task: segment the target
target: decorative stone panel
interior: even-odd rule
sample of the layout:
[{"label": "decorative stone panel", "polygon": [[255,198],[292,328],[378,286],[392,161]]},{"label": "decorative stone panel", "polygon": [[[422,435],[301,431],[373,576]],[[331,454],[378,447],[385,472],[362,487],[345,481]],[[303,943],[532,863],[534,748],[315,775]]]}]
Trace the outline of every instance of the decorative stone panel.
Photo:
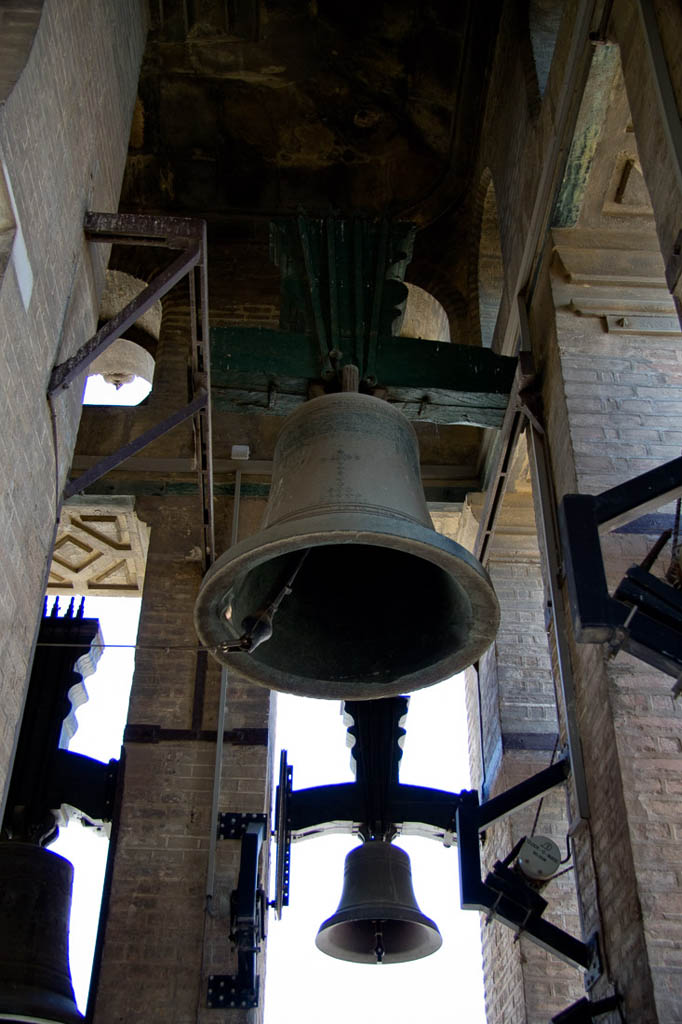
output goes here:
[{"label": "decorative stone panel", "polygon": [[98,498],[95,502],[90,496],[73,498],[64,507],[54,549],[48,584],[48,593],[94,596],[126,596],[141,597],[149,539],[149,528],[135,514],[133,497]]}]

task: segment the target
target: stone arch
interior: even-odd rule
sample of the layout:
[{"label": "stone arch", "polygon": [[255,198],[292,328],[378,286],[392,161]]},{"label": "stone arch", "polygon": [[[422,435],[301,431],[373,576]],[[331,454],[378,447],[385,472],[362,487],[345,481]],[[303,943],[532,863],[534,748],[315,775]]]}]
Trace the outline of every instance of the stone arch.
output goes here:
[{"label": "stone arch", "polygon": [[544,94],[563,12],[565,5],[564,0],[528,0],[528,25],[538,88],[541,98]]},{"label": "stone arch", "polygon": [[504,273],[495,188],[490,170],[485,170],[480,182],[477,214],[479,233],[475,280],[472,299],[476,298],[478,302],[471,302],[477,308],[481,343],[485,347],[491,348],[504,288]]},{"label": "stone arch", "polygon": [[417,285],[405,282],[408,292],[405,308],[399,333],[403,337],[412,337],[445,342],[451,342],[449,319],[445,308],[431,292]]},{"label": "stone arch", "polygon": [[[96,405],[121,404],[135,405],[144,400],[151,390],[155,367],[156,348],[160,332],[163,305],[158,301],[137,320],[125,333],[125,337],[118,338],[90,365],[83,404]],[[100,306],[99,325],[110,320],[144,289],[147,282],[127,273],[109,268],[106,274],[106,283]]]},{"label": "stone arch", "polygon": [[12,4],[5,8],[0,9],[0,105],[5,102],[22,73],[28,59],[39,24],[45,0],[22,0],[21,4]]}]

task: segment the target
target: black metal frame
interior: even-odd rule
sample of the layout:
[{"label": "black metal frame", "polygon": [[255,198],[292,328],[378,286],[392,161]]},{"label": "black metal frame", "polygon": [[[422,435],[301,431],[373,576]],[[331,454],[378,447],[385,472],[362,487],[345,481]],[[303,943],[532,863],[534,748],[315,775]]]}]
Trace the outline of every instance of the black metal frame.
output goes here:
[{"label": "black metal frame", "polygon": [[206,1007],[216,1009],[240,1009],[258,1007],[260,988],[260,979],[257,973],[257,955],[260,951],[260,943],[265,937],[265,923],[266,901],[264,893],[259,884],[259,863],[261,850],[268,826],[267,816],[263,814],[224,813],[219,816],[218,839],[241,839],[240,866],[237,887],[231,894],[230,938],[236,948],[237,960],[237,974],[209,975]]},{"label": "black metal frame", "polygon": [[621,1001],[619,995],[615,994],[593,1002],[584,997],[551,1018],[550,1024],[589,1024],[597,1017],[618,1008]]},{"label": "black metal frame", "polygon": [[674,589],[640,568],[630,570],[613,597],[609,594],[599,536],[682,495],[682,458],[678,458],[595,496],[576,494],[565,495],[558,510],[564,558],[564,567],[576,640],[580,643],[609,643],[614,652],[622,649],[678,680],[682,674],[682,598]]},{"label": "black metal frame", "polygon": [[63,805],[74,807],[93,823],[108,823],[112,821],[120,762],[112,760],[105,764],[96,759],[59,747],[65,719],[74,712],[70,691],[83,680],[80,664],[97,660],[100,651],[91,649],[99,638],[99,620],[82,617],[83,604],[75,615],[73,598],[63,618],[58,615],[59,606],[56,600],[49,618],[46,613],[42,618],[21,727],[10,780],[6,809],[0,831],[5,838],[48,845],[56,838],[59,825],[52,810]]}]

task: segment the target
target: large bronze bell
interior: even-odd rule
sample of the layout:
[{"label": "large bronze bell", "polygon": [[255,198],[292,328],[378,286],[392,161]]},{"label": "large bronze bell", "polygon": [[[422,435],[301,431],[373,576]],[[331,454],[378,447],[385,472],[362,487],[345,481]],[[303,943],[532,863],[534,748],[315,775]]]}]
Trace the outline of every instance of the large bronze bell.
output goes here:
[{"label": "large bronze bell", "polygon": [[385,842],[376,840],[367,842],[351,851],[346,857],[342,896],[336,912],[321,925],[316,938],[316,945],[323,952],[338,959],[360,963],[401,963],[424,958],[439,949],[442,943],[441,935],[435,923],[423,914],[417,904],[412,885],[409,857],[403,850]]},{"label": "large bronze bell", "polygon": [[16,841],[0,842],[0,1020],[41,1022],[59,1024],[82,1024],[83,1018],[76,1006],[68,964],[68,939],[73,867],[65,858],[39,846]]},{"label": "large bronze bell", "polygon": [[[200,639],[218,658],[245,678],[276,690],[329,699],[374,699],[402,694],[441,681],[473,663],[493,641],[499,622],[498,603],[486,571],[466,549],[434,531],[421,486],[417,437],[409,421],[386,401],[349,391],[309,400],[286,419],[278,440],[274,458],[271,492],[262,531],[234,546],[218,559],[204,578],[195,609],[195,623]],[[272,636],[250,653],[226,653],[224,647],[243,635],[250,622],[266,620],[272,625]]]}]

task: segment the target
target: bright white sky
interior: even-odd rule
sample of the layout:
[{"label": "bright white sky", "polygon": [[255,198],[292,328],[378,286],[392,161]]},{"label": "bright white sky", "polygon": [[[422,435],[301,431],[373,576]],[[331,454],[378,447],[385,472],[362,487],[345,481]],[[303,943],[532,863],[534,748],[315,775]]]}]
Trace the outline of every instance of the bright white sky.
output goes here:
[{"label": "bright white sky", "polygon": [[[326,956],[313,945],[319,925],[336,910],[341,892],[345,854],[359,843],[354,836],[336,835],[295,843],[292,850],[290,904],[279,923],[271,912],[268,927],[268,961],[265,1000],[265,1024],[319,1024],[322,1004],[325,1024],[370,1024],[388,1018],[392,1024],[414,1024],[421,1017],[434,1020],[454,1015],[467,1024],[485,1024],[478,913],[460,911],[457,851],[425,838],[400,837],[395,841],[411,858],[414,889],[421,910],[436,922],[444,939],[441,949],[429,957],[409,964],[379,965],[349,964]],[[400,781],[457,792],[469,786],[463,677],[459,677],[411,695],[400,772]],[[340,703],[278,696],[276,766],[281,748],[287,749],[295,789],[353,779]],[[76,867],[70,937],[72,978],[80,1010],[85,1011],[108,843],[93,831],[73,821],[50,849],[70,859]],[[133,649],[111,647],[104,651],[95,674],[84,681],[90,699],[77,712],[78,727],[69,748],[105,761],[119,756],[134,662]],[[105,644],[134,645],[141,602],[130,598],[88,598],[84,615],[99,618]],[[85,401],[100,404],[137,404],[144,395],[133,393],[133,384],[116,392],[112,385],[89,378]]]}]

